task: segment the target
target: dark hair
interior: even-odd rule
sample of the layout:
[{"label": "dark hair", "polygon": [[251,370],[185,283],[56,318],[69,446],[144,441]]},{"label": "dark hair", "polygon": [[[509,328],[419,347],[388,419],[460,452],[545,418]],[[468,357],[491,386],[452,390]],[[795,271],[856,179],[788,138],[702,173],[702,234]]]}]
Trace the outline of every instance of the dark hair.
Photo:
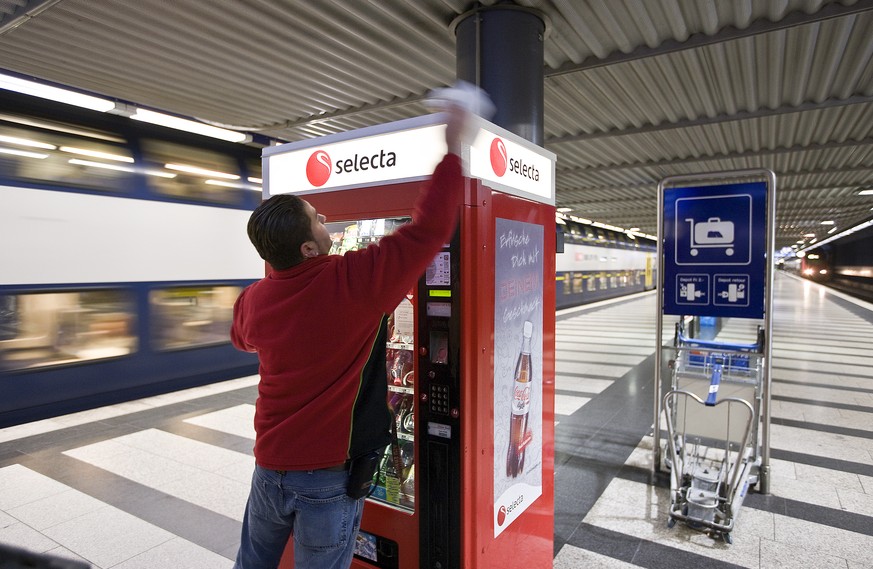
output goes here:
[{"label": "dark hair", "polygon": [[307,213],[305,202],[295,195],[281,194],[272,197],[262,203],[255,209],[250,217],[247,227],[248,236],[261,257],[275,269],[280,270],[288,268],[301,262],[304,258],[300,250],[302,244],[313,239],[310,219]]}]

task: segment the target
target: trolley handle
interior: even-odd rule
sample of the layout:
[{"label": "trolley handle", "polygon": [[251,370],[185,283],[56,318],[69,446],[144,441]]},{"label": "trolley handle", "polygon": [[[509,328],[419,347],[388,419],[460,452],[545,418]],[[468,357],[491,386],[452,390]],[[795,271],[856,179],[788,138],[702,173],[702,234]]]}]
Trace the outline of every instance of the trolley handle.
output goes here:
[{"label": "trolley handle", "polygon": [[723,367],[721,363],[714,365],[711,379],[711,383],[709,387],[709,393],[707,398],[704,403],[707,406],[711,407],[716,405],[718,391],[722,375]]},{"label": "trolley handle", "polygon": [[685,337],[681,332],[677,332],[678,343],[684,345],[691,347],[708,348],[713,349],[752,352],[759,352],[759,343],[747,344],[735,344],[711,340],[705,340]]}]

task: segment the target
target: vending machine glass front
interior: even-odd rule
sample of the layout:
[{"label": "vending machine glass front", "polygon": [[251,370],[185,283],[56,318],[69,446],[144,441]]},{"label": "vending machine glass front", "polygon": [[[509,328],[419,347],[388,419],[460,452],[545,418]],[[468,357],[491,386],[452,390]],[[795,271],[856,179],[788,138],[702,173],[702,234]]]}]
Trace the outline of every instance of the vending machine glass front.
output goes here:
[{"label": "vending machine glass front", "polygon": [[[386,378],[388,393],[388,404],[394,415],[391,442],[383,455],[371,499],[412,514],[415,507],[415,382],[414,287],[389,316],[386,350]],[[343,254],[350,251],[366,248],[410,221],[408,217],[369,219],[325,223],[333,241],[332,254]]]}]

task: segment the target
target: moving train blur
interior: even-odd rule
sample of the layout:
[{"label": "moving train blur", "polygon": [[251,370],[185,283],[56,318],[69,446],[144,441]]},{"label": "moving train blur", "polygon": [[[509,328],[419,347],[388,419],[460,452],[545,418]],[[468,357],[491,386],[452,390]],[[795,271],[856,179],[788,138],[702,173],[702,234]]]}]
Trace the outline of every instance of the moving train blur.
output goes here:
[{"label": "moving train blur", "polygon": [[804,278],[825,284],[829,287],[841,291],[868,302],[873,302],[873,267],[870,263],[870,240],[873,236],[873,225],[869,221],[864,227],[832,244],[827,244],[804,251],[801,256],[794,256],[777,262],[779,267]]},{"label": "moving train blur", "polygon": [[[244,236],[249,213],[261,199],[260,147],[217,141],[114,116],[53,104],[0,90],[0,237],[5,245],[0,253],[0,380],[4,394],[0,404],[0,427],[84,409],[256,373],[257,358],[233,349],[228,338],[233,303],[241,290],[263,274],[263,264]],[[557,308],[563,308],[654,288],[655,241],[598,226],[561,214],[556,225],[564,247],[557,259]]]},{"label": "moving train blur", "polygon": [[656,241],[643,236],[601,227],[589,221],[557,214],[558,248],[556,263],[556,306],[561,309],[642,291],[654,289],[656,282],[655,262],[657,250]]},{"label": "moving train blur", "polygon": [[241,289],[263,274],[263,264],[244,237],[249,212],[260,201],[260,149],[216,141],[118,117],[45,104],[13,93],[0,92],[0,268],[0,380],[4,396],[0,400],[0,427],[115,402],[256,373],[256,357],[235,350],[227,341],[233,303]]}]

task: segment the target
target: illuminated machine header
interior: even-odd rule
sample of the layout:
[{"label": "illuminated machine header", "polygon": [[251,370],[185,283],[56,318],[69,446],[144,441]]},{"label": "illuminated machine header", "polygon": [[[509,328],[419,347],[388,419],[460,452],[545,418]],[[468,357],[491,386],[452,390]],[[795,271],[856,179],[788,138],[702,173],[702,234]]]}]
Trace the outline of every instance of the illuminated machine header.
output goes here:
[{"label": "illuminated machine header", "polygon": [[[284,193],[305,194],[428,179],[446,151],[444,114],[435,114],[263,149],[264,198]],[[504,192],[551,205],[555,204],[555,155],[510,132],[480,118],[474,116],[470,127],[478,130],[472,144],[461,149],[466,176],[483,180],[488,186]]]}]

